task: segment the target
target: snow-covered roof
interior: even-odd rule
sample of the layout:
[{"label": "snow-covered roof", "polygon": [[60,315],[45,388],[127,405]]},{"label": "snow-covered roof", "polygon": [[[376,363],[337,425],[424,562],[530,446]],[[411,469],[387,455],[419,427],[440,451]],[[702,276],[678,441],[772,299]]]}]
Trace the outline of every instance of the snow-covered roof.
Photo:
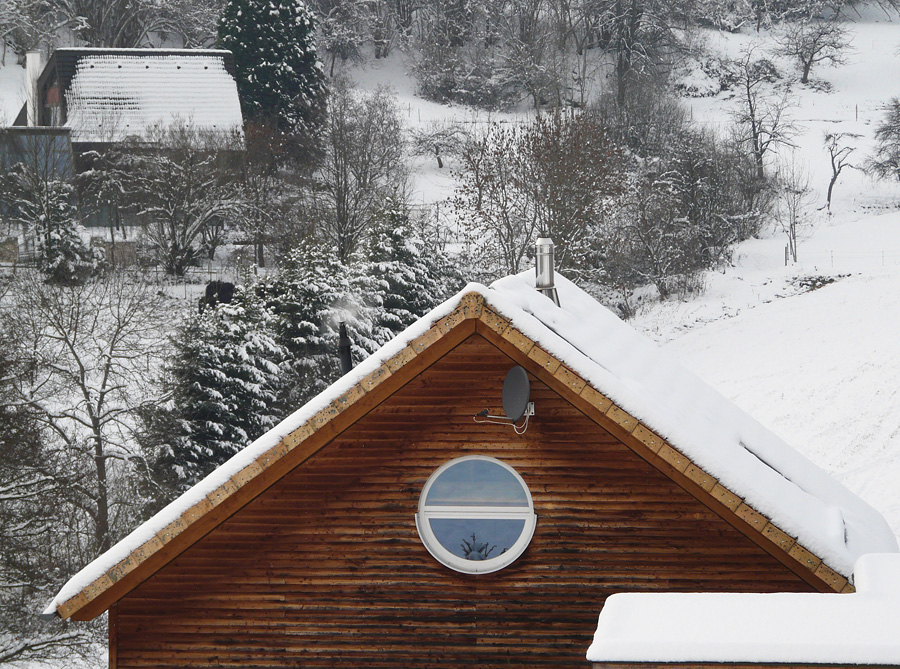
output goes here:
[{"label": "snow-covered roof", "polygon": [[849,594],[799,593],[618,593],[606,599],[587,659],[594,662],[709,662],[900,665],[900,635],[897,628],[897,613],[900,608],[900,554],[868,554],[859,559],[854,570],[856,592]]},{"label": "snow-covered roof", "polygon": [[880,514],[710,386],[703,382],[650,341],[565,278],[557,280],[561,309],[533,289],[533,277],[526,273],[498,280],[491,287],[490,304],[500,303],[499,311],[515,319],[516,325],[623,409],[648,426],[738,496],[838,572],[849,578],[856,559],[864,553],[898,551],[896,538]]},{"label": "snow-covered roof", "polygon": [[224,59],[228,52],[209,50],[173,52],[158,52],[151,49],[119,50],[71,49],[77,56],[74,74],[66,92],[67,116],[66,125],[72,128],[72,142],[118,142],[130,137],[144,138],[153,126],[168,126],[175,122],[188,123],[197,130],[223,132],[241,131],[242,119],[236,82],[226,69]]},{"label": "snow-covered roof", "polygon": [[49,604],[47,612],[60,611],[65,617],[110,588],[210,510],[235,493],[235,480],[242,485],[278,460],[391,373],[399,370],[411,356],[430,345],[459,323],[459,314],[473,298],[481,304],[464,317],[479,319],[488,309],[494,318],[503,318],[517,335],[535,343],[623,411],[642,422],[628,429],[635,432],[647,426],[744,503],[837,573],[850,577],[855,560],[867,552],[898,552],[897,540],[881,515],[737,407],[662,352],[652,343],[569,281],[556,275],[561,308],[535,290],[531,271],[501,279],[489,287],[470,283],[462,292],[437,307],[266,434],[244,449],[73,577]]}]

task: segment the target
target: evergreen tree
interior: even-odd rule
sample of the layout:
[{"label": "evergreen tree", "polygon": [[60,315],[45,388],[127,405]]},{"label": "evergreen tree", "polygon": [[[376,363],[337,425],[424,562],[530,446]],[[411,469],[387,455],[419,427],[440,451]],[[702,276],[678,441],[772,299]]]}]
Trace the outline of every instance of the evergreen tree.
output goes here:
[{"label": "evergreen tree", "polygon": [[377,289],[382,295],[381,305],[376,322],[376,332],[387,333],[386,340],[396,335],[461,287],[462,277],[435,240],[428,240],[415,228],[403,203],[390,197],[375,217],[366,256],[370,264],[368,272],[377,282]]},{"label": "evergreen tree", "polygon": [[80,225],[75,199],[74,187],[66,181],[33,166],[22,163],[16,166],[2,177],[0,187],[3,194],[3,204],[7,207],[12,219],[19,224],[33,242],[37,257],[38,267],[50,282],[66,285],[75,285],[95,274],[100,264],[99,255],[82,241],[78,232]]},{"label": "evergreen tree", "polygon": [[323,71],[317,56],[312,15],[303,0],[228,0],[219,24],[218,36],[220,45],[234,54],[237,82],[244,114],[247,119],[274,120],[282,131],[293,132],[314,127],[320,122],[324,111],[325,88]]},{"label": "evergreen tree", "polygon": [[100,264],[100,258],[96,252],[85,245],[78,234],[77,211],[73,201],[73,189],[71,185],[60,181],[50,181],[47,190],[39,201],[27,203],[23,214],[33,220],[37,243],[37,253],[38,267],[52,282],[64,285],[72,285],[85,280],[96,272]]},{"label": "evergreen tree", "polygon": [[289,353],[289,382],[283,399],[286,411],[294,410],[320,392],[341,375],[338,350],[339,324],[345,322],[353,344],[353,357],[355,364],[378,348],[381,339],[372,333],[378,306],[374,283],[358,265],[344,265],[330,248],[312,243],[302,243],[293,249],[286,259],[283,271],[260,286],[277,317],[274,324],[277,339]]},{"label": "evergreen tree", "polygon": [[237,288],[233,302],[205,308],[183,325],[175,341],[176,354],[167,371],[173,406],[156,421],[156,431],[168,435],[168,439],[156,439],[164,442],[163,452],[156,465],[160,478],[179,491],[188,488],[276,424],[280,418],[276,407],[282,377],[280,366],[286,354],[270,334],[270,317],[253,291]]},{"label": "evergreen tree", "polygon": [[882,121],[878,126],[875,133],[876,143],[875,153],[868,161],[866,167],[869,172],[880,178],[900,180],[900,98],[894,97],[887,104],[887,111]]}]

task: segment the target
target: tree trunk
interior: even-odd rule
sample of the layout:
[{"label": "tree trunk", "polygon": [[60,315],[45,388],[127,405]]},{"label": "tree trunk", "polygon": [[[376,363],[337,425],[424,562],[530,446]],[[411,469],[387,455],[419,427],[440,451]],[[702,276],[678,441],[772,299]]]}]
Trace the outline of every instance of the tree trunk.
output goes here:
[{"label": "tree trunk", "polygon": [[265,261],[264,245],[262,240],[258,238],[255,244],[255,249],[256,263],[258,267],[263,268],[266,266]]},{"label": "tree trunk", "polygon": [[827,189],[827,195],[826,199],[827,203],[827,209],[830,214],[831,211],[831,206],[832,194],[833,188],[839,176],[839,172],[834,172]]},{"label": "tree trunk", "polygon": [[808,83],[809,75],[812,63],[812,60],[807,62],[803,62],[803,66],[802,75],[800,81],[800,83],[804,84]]},{"label": "tree trunk", "polygon": [[95,452],[94,456],[97,474],[97,482],[98,486],[97,495],[96,540],[98,555],[107,551],[111,546],[109,522],[108,481],[105,456],[103,448],[102,437],[98,434],[99,428],[95,425],[94,432]]}]

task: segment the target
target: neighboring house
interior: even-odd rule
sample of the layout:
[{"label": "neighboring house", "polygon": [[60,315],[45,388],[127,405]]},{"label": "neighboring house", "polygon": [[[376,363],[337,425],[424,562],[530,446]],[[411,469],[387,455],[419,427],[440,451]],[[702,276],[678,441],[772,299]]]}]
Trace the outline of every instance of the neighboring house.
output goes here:
[{"label": "neighboring house", "polygon": [[[853,592],[852,566],[863,553],[898,551],[895,536],[879,514],[567,280],[557,282],[560,307],[534,288],[534,278],[526,273],[483,286],[474,284],[438,307],[73,577],[44,612],[75,620],[90,620],[109,610],[110,666],[349,667],[586,667],[585,654],[605,599],[616,592]],[[507,377],[512,393],[534,403],[534,414],[511,421],[494,418]]]},{"label": "neighboring house", "polygon": [[623,593],[612,596],[603,608],[593,642],[586,655],[596,669],[681,669],[701,665],[705,667],[765,667],[776,669],[784,667],[861,666],[900,666],[900,634],[897,615],[900,610],[900,554],[867,554],[859,559],[854,570],[855,593],[847,595],[811,593],[746,594],[698,593]]},{"label": "neighboring house", "polygon": [[[166,150],[164,130],[174,124],[185,124],[202,135],[240,140],[243,123],[231,52],[225,50],[60,48],[53,53],[45,66],[40,63],[40,52],[28,52],[26,62],[26,90],[28,99],[14,122],[16,133],[38,133],[37,128],[58,128],[68,133],[76,174],[93,167],[88,152],[105,150],[126,143],[136,144],[149,151]],[[106,237],[100,244],[116,244],[116,230],[128,238],[127,228],[142,223],[110,202],[96,202],[84,197],[80,204],[84,223],[92,232]],[[126,242],[131,245],[125,255],[134,254],[133,242]]]},{"label": "neighboring house", "polygon": [[[14,125],[63,126],[71,129],[71,139],[76,155],[87,150],[147,137],[155,126],[166,126],[177,122],[189,124],[198,130],[227,134],[241,131],[242,119],[231,52],[222,50],[195,50],[60,48],[54,52],[36,80],[28,85],[35,105],[30,115],[26,102]],[[33,73],[40,68],[30,67]]]}]

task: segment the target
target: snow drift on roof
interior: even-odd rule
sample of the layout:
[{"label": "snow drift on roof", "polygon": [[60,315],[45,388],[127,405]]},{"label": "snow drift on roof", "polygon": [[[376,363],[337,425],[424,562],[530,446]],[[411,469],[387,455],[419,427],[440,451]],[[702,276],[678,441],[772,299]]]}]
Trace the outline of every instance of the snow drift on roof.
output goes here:
[{"label": "snow drift on roof", "polygon": [[533,289],[534,277],[528,272],[495,281],[486,297],[525,334],[536,341],[627,412],[638,418],[759,512],[842,575],[850,577],[856,559],[867,552],[897,552],[897,540],[881,515],[762,425],[660,350],[657,346],[562,276],[556,279],[561,308]]},{"label": "snow drift on roof", "polygon": [[897,541],[882,516],[706,384],[661,352],[659,348],[563,277],[556,275],[561,308],[535,290],[532,271],[497,281],[490,288],[470,283],[463,291],[432,310],[289,417],[210,474],[74,576],[47,607],[48,614],[93,583],[218,488],[272,448],[422,334],[459,304],[461,296],[469,291],[479,293],[493,309],[628,412],[637,417],[756,509],[841,574],[850,577],[854,561],[864,553],[898,551]]},{"label": "snow drift on roof", "polygon": [[854,571],[857,592],[850,594],[796,593],[759,594],[739,593],[619,593],[608,598],[600,615],[594,640],[587,653],[587,660],[595,662],[692,662],[866,664],[900,665],[900,636],[897,632],[897,612],[900,608],[900,554],[870,554],[860,558]]},{"label": "snow drift on roof", "polygon": [[130,137],[144,137],[153,126],[168,126],[175,122],[187,123],[200,130],[228,133],[241,130],[242,120],[236,84],[225,68],[222,55],[210,51],[187,54],[154,54],[149,50],[132,55],[86,53],[78,59],[76,70],[67,94],[67,126],[72,127],[72,142],[118,142]]}]

